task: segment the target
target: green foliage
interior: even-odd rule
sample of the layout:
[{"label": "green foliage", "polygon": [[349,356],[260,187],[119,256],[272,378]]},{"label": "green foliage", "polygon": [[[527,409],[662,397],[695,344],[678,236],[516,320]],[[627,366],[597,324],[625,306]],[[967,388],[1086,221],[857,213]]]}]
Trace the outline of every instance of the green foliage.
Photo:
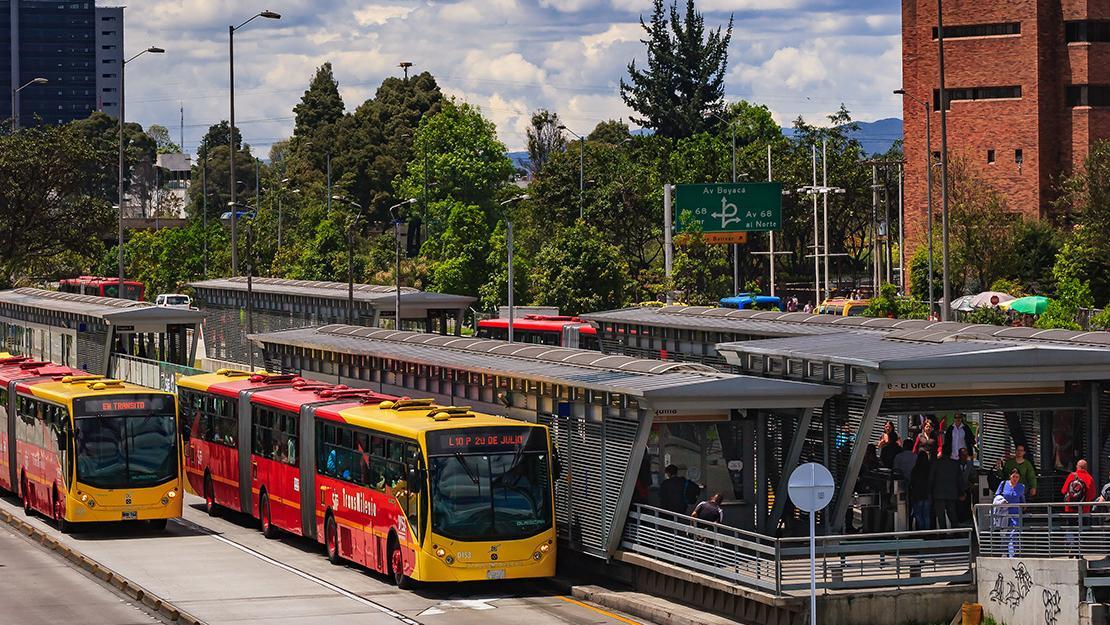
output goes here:
[{"label": "green foliage", "polygon": [[684,14],[680,15],[676,1],[667,9],[662,0],[655,0],[651,17],[646,23],[642,16],[640,22],[646,34],[648,68],[640,70],[634,61],[628,65],[629,82],[620,81],[620,91],[624,103],[640,115],[631,119],[641,126],[654,129],[660,136],[674,139],[691,136],[715,127],[717,122],[710,114],[720,112],[723,104],[724,74],[727,67],[727,51],[732,35],[732,18],[725,32],[718,28],[707,33],[702,14],[696,11],[694,0],[687,0]]},{"label": "green foliage", "polygon": [[1009,318],[1005,312],[998,308],[988,306],[977,308],[966,314],[961,320],[968,323],[1004,326],[1009,324]]},{"label": "green foliage", "polygon": [[[1053,268],[1062,245],[1060,233],[1048,221],[1022,219],[1013,226],[1012,243],[1012,279],[1023,287],[1019,290],[1029,293],[1051,294],[1055,292],[1055,282]],[[1012,296],[1017,293],[1007,290]]]},{"label": "green foliage", "polygon": [[1056,297],[1051,300],[1046,311],[1037,318],[1035,327],[1045,329],[1051,329],[1055,328],[1073,330],[1082,330],[1076,320],[1080,309],[1093,307],[1093,300],[1089,284],[1070,277],[1059,279]]},{"label": "green foliage", "polygon": [[[166,228],[158,230],[141,230],[132,232],[124,247],[125,267],[129,277],[144,282],[151,300],[156,294],[182,292],[188,282],[201,278],[204,273],[204,230],[199,222],[193,222],[182,228]],[[224,275],[220,268],[228,266],[230,251],[227,231],[217,224],[210,224],[207,231],[210,265],[213,275]],[[118,249],[113,247],[103,255],[99,272],[103,275],[116,275]]]},{"label": "green foliage", "polygon": [[338,90],[338,83],[334,77],[331,62],[326,62],[319,67],[299,103],[293,109],[295,116],[294,137],[311,139],[319,129],[335,123],[344,116],[344,104]]},{"label": "green foliage", "polygon": [[177,143],[173,142],[169,132],[166,127],[157,124],[153,124],[147,128],[146,134],[155,142],[156,150],[158,154],[175,153],[182,153],[182,148]]},{"label": "green foliage", "polygon": [[729,127],[735,127],[737,144],[741,147],[753,144],[762,144],[773,143],[782,139],[781,127],[775,122],[769,109],[766,105],[755,105],[743,99],[727,106],[722,116],[729,121]]},{"label": "green foliage", "polygon": [[631,139],[631,133],[628,125],[623,121],[610,119],[598,123],[587,137],[587,141],[594,141],[614,145],[618,145],[622,142]]},{"label": "green foliage", "polygon": [[[198,150],[198,160],[202,160],[209,150],[213,149],[219,146],[228,146],[231,142],[231,138],[230,125],[228,120],[223,120],[216,124],[211,126],[202,138]],[[234,133],[235,145],[237,149],[242,149],[242,141],[240,128],[236,128]]]},{"label": "green foliage", "polygon": [[[66,126],[81,136],[102,159],[108,175],[99,178],[98,194],[113,204],[118,204],[118,166],[119,124],[116,118],[96,110],[86,119],[72,122]],[[123,128],[125,193],[131,193],[132,178],[137,168],[144,164],[149,168],[154,161],[156,154],[156,142],[136,123],[126,123]]]},{"label": "green foliage", "polygon": [[575,314],[623,307],[627,301],[627,267],[618,248],[605,242],[599,231],[587,223],[579,221],[569,228],[561,230],[544,243],[534,258],[531,274],[533,304],[539,305],[557,306],[563,314]]},{"label": "green foliage", "polygon": [[[71,266],[74,253],[87,258],[103,248],[96,238],[113,232],[115,223],[109,197],[115,197],[110,190],[116,177],[115,158],[108,158],[97,139],[71,124],[65,126],[47,125],[24,129],[16,133],[0,135],[0,221],[6,225],[0,232],[0,288],[8,288],[19,283],[64,277],[57,273],[63,267],[51,264],[65,254],[69,255]],[[36,275],[27,271],[43,272]]]},{"label": "green foliage", "polygon": [[1101,312],[1091,317],[1089,324],[1089,330],[1110,330],[1110,303],[1107,303]]},{"label": "green foliage", "polygon": [[560,123],[558,114],[545,109],[541,109],[532,115],[530,127],[526,130],[527,140],[527,148],[530,165],[530,173],[534,176],[538,176],[542,171],[544,166],[553,155],[564,150],[566,146],[566,138],[558,127]]},{"label": "green foliage", "polygon": [[1012,275],[1012,261],[1014,254],[1014,235],[1013,220],[1001,195],[980,178],[972,173],[966,160],[957,157],[949,165],[949,180],[952,189],[950,215],[950,244],[959,278],[953,281],[953,292],[977,293],[987,289],[996,279]]},{"label": "green foliage", "polygon": [[438,239],[429,241],[425,248],[431,250],[436,261],[432,273],[431,289],[434,291],[478,296],[480,287],[486,283],[486,278],[489,274],[490,234],[485,215],[478,206],[455,201],[441,201],[432,205],[438,214],[448,214],[444,231]]},{"label": "green foliage", "polygon": [[[192,168],[187,211],[190,216],[200,219],[203,212],[205,191],[208,196],[208,218],[209,222],[219,219],[220,215],[229,210],[227,205],[230,200],[230,150],[228,144],[212,147],[206,151],[204,158]],[[237,152],[235,166],[239,183],[237,191],[237,202],[253,206],[256,175],[256,163],[254,157],[248,149]]]},{"label": "green foliage", "polygon": [[[507,243],[505,225],[504,221],[498,221],[496,228],[490,240],[490,250],[486,261],[489,272],[488,281],[479,288],[479,306],[481,310],[492,311],[503,305],[507,305],[508,278]],[[527,302],[530,289],[530,275],[531,265],[529,257],[520,255],[520,250],[514,242],[514,302],[518,303]]]},{"label": "green foliage", "polygon": [[732,280],[728,255],[728,246],[707,244],[700,230],[700,222],[694,220],[688,212],[683,212],[679,217],[679,230],[684,241],[676,249],[674,264],[674,290],[682,292],[681,299],[691,305],[716,305],[721,298],[732,294]]},{"label": "green foliage", "polygon": [[928,316],[928,308],[926,304],[912,298],[898,295],[898,287],[891,283],[886,283],[881,286],[879,295],[871,299],[868,308],[864,311],[865,316],[894,318],[899,319],[922,319]]},{"label": "green foliage", "polygon": [[992,283],[988,290],[1008,294],[1017,298],[1023,297],[1027,295],[1022,284],[1007,278],[999,278]]}]

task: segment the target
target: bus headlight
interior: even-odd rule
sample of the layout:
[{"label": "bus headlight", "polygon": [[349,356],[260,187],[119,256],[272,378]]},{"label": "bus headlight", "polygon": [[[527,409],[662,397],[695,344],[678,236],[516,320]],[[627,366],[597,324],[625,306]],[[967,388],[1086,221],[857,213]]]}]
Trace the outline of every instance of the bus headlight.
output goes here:
[{"label": "bus headlight", "polygon": [[172,489],[167,492],[161,500],[162,505],[168,505],[171,500],[175,498],[177,494],[176,489]]},{"label": "bus headlight", "polygon": [[89,501],[89,497],[87,494],[79,492],[80,500],[84,503],[88,502]]},{"label": "bus headlight", "polygon": [[550,551],[551,545],[546,543],[544,544],[543,544],[539,547],[539,551],[544,554],[548,553]]},{"label": "bus headlight", "polygon": [[438,548],[435,552],[435,556],[442,558],[446,555],[446,551],[442,548]]}]

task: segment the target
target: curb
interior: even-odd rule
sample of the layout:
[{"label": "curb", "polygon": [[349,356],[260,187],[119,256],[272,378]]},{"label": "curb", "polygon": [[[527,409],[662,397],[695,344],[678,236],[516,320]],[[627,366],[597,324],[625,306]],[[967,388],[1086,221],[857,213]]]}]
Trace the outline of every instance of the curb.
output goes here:
[{"label": "curb", "polygon": [[576,599],[591,603],[660,625],[737,625],[738,621],[700,610],[633,591],[617,591],[600,586],[575,584],[565,579],[556,577],[547,581],[550,586]]},{"label": "curb", "polygon": [[207,625],[205,622],[188,613],[183,611],[139,585],[107,568],[94,560],[68,547],[46,533],[23,520],[17,518],[7,510],[0,509],[0,520],[49,549],[56,552],[68,561],[150,609],[157,612],[168,621],[185,625]]}]

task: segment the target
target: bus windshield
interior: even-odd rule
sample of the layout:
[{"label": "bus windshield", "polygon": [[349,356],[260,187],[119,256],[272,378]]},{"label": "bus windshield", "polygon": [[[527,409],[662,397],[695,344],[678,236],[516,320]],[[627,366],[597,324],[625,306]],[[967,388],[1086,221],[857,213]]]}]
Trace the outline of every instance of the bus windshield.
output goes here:
[{"label": "bus windshield", "polygon": [[446,433],[457,444],[454,453],[439,455],[432,453],[449,451],[446,446],[435,443],[429,433],[429,449],[432,531],[447,538],[458,540],[511,540],[533,536],[550,528],[552,521],[549,462],[544,430],[537,428],[483,428]]},{"label": "bus windshield", "polygon": [[178,475],[176,432],[173,400],[171,396],[155,395],[135,395],[88,398],[75,400],[75,454],[78,482],[97,488],[139,488],[157,485],[174,479]]}]

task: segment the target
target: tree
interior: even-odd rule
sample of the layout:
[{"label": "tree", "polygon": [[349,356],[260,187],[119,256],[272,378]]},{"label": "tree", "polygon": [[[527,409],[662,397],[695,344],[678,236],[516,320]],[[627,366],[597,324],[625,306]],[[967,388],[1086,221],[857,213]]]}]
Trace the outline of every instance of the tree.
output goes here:
[{"label": "tree", "polygon": [[598,231],[586,222],[578,221],[572,227],[562,230],[550,238],[540,249],[533,260],[531,275],[533,302],[538,305],[557,306],[562,314],[574,314],[623,307],[627,302],[627,272],[622,254],[618,248],[605,242]]},{"label": "tree", "polygon": [[639,21],[647,36],[642,42],[647,46],[647,69],[638,69],[634,59],[628,66],[629,82],[620,81],[620,92],[625,104],[641,116],[631,120],[642,126],[654,129],[658,135],[670,138],[688,137],[716,126],[716,120],[710,113],[720,113],[723,103],[724,75],[727,65],[727,50],[732,34],[732,18],[723,34],[720,28],[706,34],[703,15],[696,11],[694,0],[687,0],[684,15],[680,17],[676,0],[667,11],[662,0],[655,0],[650,22]]},{"label": "tree", "polygon": [[614,120],[610,119],[598,123],[587,137],[587,141],[592,141],[606,143],[613,145],[618,145],[631,138],[629,126],[621,120]]},{"label": "tree", "polygon": [[[192,169],[187,212],[196,218],[201,218],[204,201],[204,191],[206,185],[208,196],[208,219],[212,221],[228,210],[227,203],[230,199],[230,152],[228,144],[223,144],[206,151],[207,158],[199,159]],[[249,204],[254,203],[253,190],[255,186],[256,170],[255,159],[249,150],[239,150],[236,157],[236,180],[240,183],[238,189],[238,201]],[[243,195],[246,190],[252,191],[247,195]]]},{"label": "tree", "polygon": [[[78,127],[72,124],[65,126],[47,125],[24,129],[18,133],[0,136],[0,203],[0,218],[5,225],[0,231],[0,288],[7,288],[30,279],[57,278],[57,267],[50,267],[49,260],[65,253],[89,254],[98,251],[97,237],[107,235],[113,228],[113,212],[105,190],[116,177],[115,160],[106,161],[96,147],[96,143]],[[36,276],[26,273],[34,267],[46,268],[49,274]]]},{"label": "tree", "polygon": [[778,142],[782,137],[782,129],[774,120],[770,109],[765,105],[755,105],[743,99],[727,106],[722,116],[736,129],[737,144],[741,147],[756,143],[765,144]]},{"label": "tree", "polygon": [[[95,150],[101,163],[111,168],[111,176],[96,179],[102,184],[97,195],[109,199],[111,203],[117,203],[118,192],[117,188],[118,178],[117,159],[119,140],[119,124],[117,119],[97,110],[87,118],[69,123],[69,127],[90,142],[91,148]],[[144,132],[142,126],[136,123],[125,123],[123,129],[124,155],[124,173],[125,193],[132,193],[132,181],[137,178],[141,185],[145,177],[136,176],[136,169],[145,163],[147,167],[151,167],[156,156],[156,145],[154,140]]]},{"label": "tree", "polygon": [[558,129],[559,123],[558,114],[545,109],[541,109],[532,115],[530,127],[526,130],[527,140],[527,149],[529,157],[529,169],[532,176],[539,176],[544,166],[553,155],[566,149],[566,139],[562,131]]},{"label": "tree", "polygon": [[964,158],[956,158],[951,161],[949,169],[950,198],[950,252],[954,254],[957,279],[952,282],[968,292],[978,292],[987,289],[995,280],[1012,274],[1014,219],[1006,207],[1004,199],[983,180],[971,172]]},{"label": "tree", "polygon": [[1081,170],[1065,181],[1057,207],[1061,220],[1074,228],[1062,247],[1053,273],[1059,280],[1063,274],[1090,283],[1092,294],[1096,301],[1103,302],[1110,300],[1110,273],[1106,269],[1110,264],[1110,141],[1102,141],[1093,147]]},{"label": "tree", "polygon": [[[202,159],[207,155],[209,151],[217,147],[231,144],[231,136],[230,125],[227,120],[223,120],[216,124],[211,126],[202,138],[198,148],[198,160]],[[237,149],[242,149],[242,139],[240,130],[236,128],[234,134],[234,142]]]},{"label": "tree", "polygon": [[168,153],[172,154],[181,153],[182,149],[178,144],[172,141],[169,131],[164,125],[153,124],[147,128],[146,134],[154,141],[158,155]]},{"label": "tree", "polygon": [[673,288],[681,293],[680,300],[691,305],[716,305],[722,297],[730,295],[732,290],[732,277],[729,269],[728,246],[711,244],[706,242],[701,232],[700,225],[688,212],[683,212],[678,219],[680,235],[682,241],[676,249],[673,272],[674,283]]},{"label": "tree", "polygon": [[1056,297],[1051,300],[1046,310],[1036,320],[1035,327],[1043,329],[1055,329],[1078,330],[1082,329],[1077,321],[1080,308],[1092,308],[1094,302],[1089,284],[1074,278],[1066,277],[1058,281]]},{"label": "tree", "polygon": [[338,122],[344,116],[344,104],[338,90],[338,83],[334,77],[331,62],[326,62],[318,68],[312,80],[303,95],[299,104],[295,105],[293,111],[295,115],[294,138],[311,138],[321,128]]},{"label": "tree", "polygon": [[472,295],[477,296],[481,286],[487,282],[490,247],[490,233],[486,218],[482,210],[476,205],[447,200],[436,206],[437,212],[448,215],[445,229],[438,241],[437,257],[439,261],[432,270],[431,289],[438,292]]}]

